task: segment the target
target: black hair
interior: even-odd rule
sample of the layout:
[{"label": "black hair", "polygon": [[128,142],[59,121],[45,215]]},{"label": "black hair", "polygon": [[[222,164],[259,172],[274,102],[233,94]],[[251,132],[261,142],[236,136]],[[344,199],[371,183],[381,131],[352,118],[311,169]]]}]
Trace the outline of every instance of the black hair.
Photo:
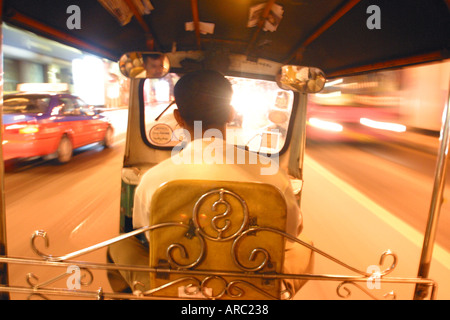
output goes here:
[{"label": "black hair", "polygon": [[149,59],[155,60],[160,59],[162,58],[162,54],[158,53],[144,53],[143,55],[142,53],[142,57],[144,62],[144,64],[146,60]]},{"label": "black hair", "polygon": [[211,70],[199,70],[186,74],[180,78],[174,88],[174,94],[177,106],[181,117],[186,121],[188,125],[193,125],[194,121],[202,121],[203,127],[209,127],[215,125],[223,125],[229,120],[229,116],[232,108],[230,104],[232,95],[232,88],[231,84],[221,73]]}]

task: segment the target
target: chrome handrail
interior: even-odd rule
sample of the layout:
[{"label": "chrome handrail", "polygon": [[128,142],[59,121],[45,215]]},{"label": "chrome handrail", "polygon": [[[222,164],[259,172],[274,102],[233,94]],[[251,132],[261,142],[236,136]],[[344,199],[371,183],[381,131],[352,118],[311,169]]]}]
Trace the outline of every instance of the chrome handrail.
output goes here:
[{"label": "chrome handrail", "polygon": [[[31,246],[33,251],[43,259],[16,258],[4,256],[0,256],[0,263],[38,265],[69,268],[75,266],[80,269],[87,270],[89,277],[94,278],[89,269],[95,269],[157,273],[184,275],[184,278],[173,279],[162,285],[143,292],[138,289],[139,283],[133,284],[134,294],[127,297],[145,297],[156,294],[161,290],[184,281],[189,281],[187,288],[196,289],[192,292],[202,293],[205,298],[216,299],[226,294],[233,298],[240,297],[244,291],[241,286],[246,286],[265,295],[270,298],[277,298],[253,284],[241,279],[294,280],[315,280],[338,281],[337,294],[341,297],[347,297],[350,293],[348,286],[350,284],[364,292],[371,298],[377,298],[356,284],[375,280],[381,283],[412,283],[427,289],[432,287],[431,298],[435,298],[437,285],[434,281],[425,277],[410,278],[392,277],[384,277],[394,270],[397,264],[397,256],[389,250],[384,252],[379,259],[379,270],[389,256],[393,258],[392,264],[384,270],[375,272],[363,271],[353,267],[330,255],[312,245],[297,238],[281,230],[269,227],[259,226],[249,226],[249,214],[245,201],[233,192],[225,189],[219,188],[207,192],[200,197],[193,208],[193,225],[180,222],[167,222],[140,228],[128,233],[120,235],[94,245],[60,256],[56,256],[44,253],[36,247],[36,238],[43,238],[46,248],[49,244],[49,237],[45,231],[36,231],[31,238]],[[70,259],[95,251],[131,237],[165,227],[180,227],[188,229],[191,235],[199,239],[200,253],[194,261],[187,265],[181,265],[172,258],[172,250],[179,249],[182,256],[188,256],[185,247],[177,242],[167,246],[166,255],[170,265],[163,267],[158,267],[131,265],[123,265],[111,263],[98,263],[82,261],[74,261]],[[264,259],[258,266],[250,268],[243,265],[238,259],[239,243],[249,235],[255,236],[260,232],[270,232],[278,235],[289,241],[303,246],[358,275],[300,274],[295,274],[265,271],[264,267],[270,259],[270,254],[266,249],[258,247],[253,249],[250,254],[249,260],[253,260],[258,253],[263,253]],[[15,287],[17,292],[31,292],[32,296],[38,295],[42,298],[47,294],[58,294],[101,298],[122,296],[114,293],[108,295],[101,287],[97,292],[61,289],[55,289],[43,288],[70,274],[66,272],[41,283],[34,283],[39,279],[34,273],[28,273],[26,279],[30,287],[30,291],[18,286],[14,287],[0,286],[0,292],[13,292]],[[231,259],[239,270],[235,271],[225,270],[201,270],[199,266],[206,252],[207,243],[205,239],[217,242],[231,241]],[[199,205],[205,197],[216,193],[220,198],[212,205],[213,212],[218,204],[224,204],[227,209],[224,213],[219,213],[211,219],[212,228],[219,234],[214,237],[202,231],[196,217]],[[215,219],[224,218],[231,215],[229,204],[224,197],[224,193],[238,199],[242,207],[243,223],[239,223],[238,230],[231,235],[223,236],[223,232],[230,227],[231,219],[221,228],[215,224]],[[212,279],[219,279],[224,285],[218,294],[205,294],[205,284]],[[395,293],[388,293],[386,297],[395,299]],[[291,293],[286,290],[281,293],[288,293],[288,298],[292,297]],[[223,277],[235,277],[231,281]],[[93,281],[89,281],[81,284],[87,285]],[[190,293],[185,288],[187,296]]]}]

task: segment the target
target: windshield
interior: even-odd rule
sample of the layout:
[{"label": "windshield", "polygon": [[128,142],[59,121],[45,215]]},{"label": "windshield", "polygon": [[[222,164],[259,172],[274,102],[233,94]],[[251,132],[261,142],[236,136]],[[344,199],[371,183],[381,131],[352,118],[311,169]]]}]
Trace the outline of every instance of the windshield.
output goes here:
[{"label": "windshield", "polygon": [[[262,80],[233,77],[227,77],[232,84],[233,88],[232,106],[235,110],[235,118],[227,125],[227,141],[242,146],[247,146],[251,151],[269,153],[279,153],[284,146],[293,102],[293,93],[279,88],[275,82]],[[173,110],[177,107],[173,102],[173,88],[179,77],[174,74],[170,74],[162,79],[146,79],[143,89],[145,116],[145,126],[146,138],[151,145],[162,147],[173,147],[178,144],[183,137],[179,135],[181,131],[173,116]]]},{"label": "windshield", "polygon": [[49,105],[50,97],[45,97],[41,95],[37,95],[35,96],[23,96],[5,97],[3,104],[3,112],[11,114],[12,113],[28,114],[41,113],[45,113]]}]

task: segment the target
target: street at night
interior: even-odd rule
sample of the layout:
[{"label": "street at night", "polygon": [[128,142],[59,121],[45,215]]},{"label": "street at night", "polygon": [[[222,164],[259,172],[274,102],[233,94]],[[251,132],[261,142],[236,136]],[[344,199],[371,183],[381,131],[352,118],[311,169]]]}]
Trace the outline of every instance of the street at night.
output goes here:
[{"label": "street at night", "polygon": [[[306,164],[302,208],[304,219],[304,232],[318,248],[358,269],[365,271],[368,266],[376,264],[384,251],[390,249],[398,255],[399,261],[393,276],[416,276],[426,218],[429,208],[436,156],[426,152],[392,143],[314,143],[308,143],[305,160]],[[72,162],[62,166],[50,162],[22,165],[6,174],[6,208],[7,212],[9,255],[32,258],[36,258],[29,245],[31,234],[36,230],[45,230],[49,238],[49,247],[45,248],[44,241],[37,243],[41,251],[58,256],[98,243],[119,234],[120,185],[122,160],[124,148],[124,132],[127,118],[126,109],[110,113],[118,130],[114,147],[106,150],[99,146],[93,146],[76,152]],[[444,299],[450,298],[450,289],[445,280],[450,276],[450,239],[445,230],[450,218],[449,201],[443,201],[431,277],[440,282],[437,298]],[[335,299],[338,282],[318,282],[310,281],[298,295],[298,299]],[[12,265],[10,272],[11,283],[24,285],[30,268]],[[326,274],[343,270],[316,254],[315,272]],[[397,298],[410,299],[412,292],[411,285],[396,285]],[[105,249],[85,256],[88,261],[105,262]],[[95,271],[93,287],[105,280],[105,271]],[[56,275],[47,269],[35,273],[41,281]],[[378,299],[391,290],[388,286],[385,293],[379,289]],[[358,297],[359,289],[352,289],[352,297]],[[345,270],[344,274],[353,274]],[[385,264],[390,265],[387,258]]]},{"label": "street at night", "polygon": [[[191,309],[191,301],[234,300],[450,300],[450,100],[450,0],[426,0],[240,1],[90,0],[70,1],[0,0],[0,141],[0,300],[186,300],[190,307],[161,309],[167,315],[198,315],[198,311],[215,309]],[[264,315],[283,316],[265,304],[259,311]],[[246,314],[239,301],[233,310]]]}]

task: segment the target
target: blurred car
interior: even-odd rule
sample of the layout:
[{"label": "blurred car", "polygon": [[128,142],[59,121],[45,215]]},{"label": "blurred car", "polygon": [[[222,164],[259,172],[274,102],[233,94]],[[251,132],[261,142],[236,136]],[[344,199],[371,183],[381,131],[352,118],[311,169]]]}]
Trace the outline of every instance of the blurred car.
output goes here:
[{"label": "blurred car", "polygon": [[112,146],[114,130],[107,118],[99,114],[96,110],[74,95],[57,93],[17,93],[4,95],[3,110],[3,156],[5,161],[20,158],[43,157],[47,159],[56,159],[60,163],[65,163],[71,160],[74,149],[93,143],[100,142],[107,148]]}]

